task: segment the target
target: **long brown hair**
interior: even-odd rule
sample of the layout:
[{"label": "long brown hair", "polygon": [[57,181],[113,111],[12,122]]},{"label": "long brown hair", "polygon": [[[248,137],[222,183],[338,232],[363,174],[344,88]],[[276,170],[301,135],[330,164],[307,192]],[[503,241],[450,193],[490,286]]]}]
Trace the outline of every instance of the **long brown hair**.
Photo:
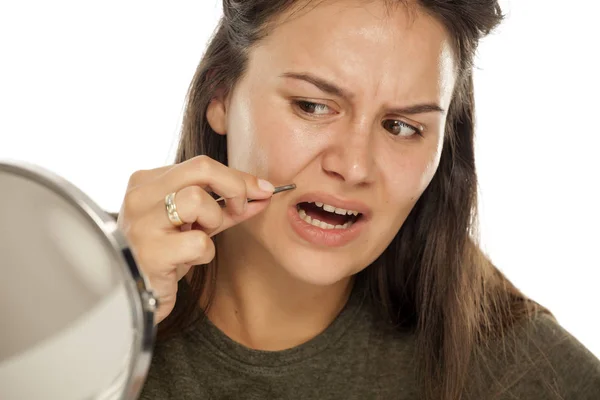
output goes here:
[{"label": "long brown hair", "polygon": [[[420,7],[443,23],[453,40],[458,62],[457,83],[448,114],[442,153],[438,170],[392,242],[379,258],[355,277],[364,282],[373,301],[383,317],[399,329],[412,329],[416,334],[420,381],[423,386],[422,398],[450,400],[461,398],[469,367],[484,342],[494,337],[502,337],[503,332],[517,321],[543,308],[520,293],[484,255],[477,242],[477,181],[474,152],[474,115],[472,62],[479,40],[495,28],[504,17],[496,0],[417,0]],[[278,17],[299,5],[308,6],[312,1],[286,0],[223,0],[223,15],[199,65],[189,89],[176,163],[204,154],[227,165],[226,139],[212,130],[206,119],[207,106],[218,90],[231,90],[246,69],[249,49],[269,33]],[[189,323],[202,293],[209,287],[211,281],[206,268],[195,268],[186,296],[178,299],[175,309],[159,326],[159,339],[180,330]],[[388,4],[407,4],[406,0],[387,0]]]}]

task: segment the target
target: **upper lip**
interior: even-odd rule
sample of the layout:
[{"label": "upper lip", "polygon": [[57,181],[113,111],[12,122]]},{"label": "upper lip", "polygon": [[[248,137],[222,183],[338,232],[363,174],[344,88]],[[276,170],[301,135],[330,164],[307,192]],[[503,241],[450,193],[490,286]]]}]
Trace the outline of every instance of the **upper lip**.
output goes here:
[{"label": "upper lip", "polygon": [[312,192],[310,193],[306,193],[295,199],[294,205],[305,202],[318,202],[330,205],[334,207],[347,210],[356,211],[364,215],[362,217],[368,217],[371,213],[371,209],[364,203],[358,200],[347,199],[324,192]]}]

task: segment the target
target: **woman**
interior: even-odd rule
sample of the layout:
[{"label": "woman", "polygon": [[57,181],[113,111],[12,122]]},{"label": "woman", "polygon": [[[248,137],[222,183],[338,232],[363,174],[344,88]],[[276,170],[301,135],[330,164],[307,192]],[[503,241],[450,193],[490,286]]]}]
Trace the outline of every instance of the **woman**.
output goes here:
[{"label": "woman", "polygon": [[[133,174],[118,221],[161,303],[156,320],[160,334],[142,399],[442,399],[474,398],[581,399],[600,398],[600,362],[554,320],[549,312],[519,292],[485,257],[476,243],[476,179],[473,150],[474,116],[471,64],[478,41],[499,23],[502,14],[495,0],[360,1],[223,0],[224,15],[191,84],[176,165]],[[273,195],[273,185],[295,184],[297,189]],[[222,209],[209,191],[227,199]]]}]

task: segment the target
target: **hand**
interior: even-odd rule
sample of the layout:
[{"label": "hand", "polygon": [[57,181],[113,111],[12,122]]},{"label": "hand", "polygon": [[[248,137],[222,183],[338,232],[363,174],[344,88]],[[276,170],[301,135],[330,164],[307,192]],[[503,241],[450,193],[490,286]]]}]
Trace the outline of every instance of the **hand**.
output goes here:
[{"label": "hand", "polygon": [[[118,220],[119,227],[127,238],[139,267],[147,277],[151,287],[160,302],[155,317],[156,325],[168,316],[175,306],[178,282],[194,265],[208,264],[215,257],[215,248],[211,237],[263,211],[268,205],[273,192],[273,185],[256,177],[230,168],[206,156],[199,156],[179,164],[151,170],[138,171],[131,175]],[[177,227],[168,218],[165,203],[165,196],[176,191],[175,202],[178,214],[184,225]],[[222,208],[209,193],[208,189],[226,198],[226,207]],[[247,198],[259,200],[247,204]]]}]

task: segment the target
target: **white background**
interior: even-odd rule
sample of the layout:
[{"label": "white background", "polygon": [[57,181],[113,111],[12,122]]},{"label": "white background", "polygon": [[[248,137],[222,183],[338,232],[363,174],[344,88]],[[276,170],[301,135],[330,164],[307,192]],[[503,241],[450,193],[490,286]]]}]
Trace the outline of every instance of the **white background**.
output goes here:
[{"label": "white background", "polygon": [[[596,355],[600,356],[600,246],[599,137],[598,117],[600,85],[598,2],[590,0],[515,0],[501,2],[508,17],[500,29],[482,43],[477,61],[476,86],[478,122],[477,143],[483,247],[497,265],[528,295],[551,309],[563,325]],[[172,163],[186,89],[220,13],[219,0],[173,1],[4,1],[0,2],[0,158],[30,161],[65,176],[109,211],[118,211],[130,172],[138,169],[155,167]]]}]

